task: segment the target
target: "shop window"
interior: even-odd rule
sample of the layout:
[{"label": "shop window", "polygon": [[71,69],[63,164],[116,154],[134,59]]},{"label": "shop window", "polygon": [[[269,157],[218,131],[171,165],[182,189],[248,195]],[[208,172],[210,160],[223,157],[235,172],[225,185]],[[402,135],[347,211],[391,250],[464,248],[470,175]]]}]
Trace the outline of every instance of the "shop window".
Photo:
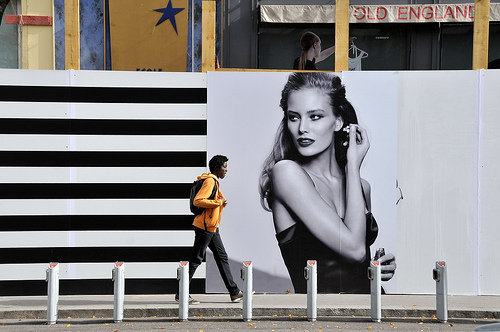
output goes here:
[{"label": "shop window", "polygon": [[[408,39],[407,25],[385,24],[350,24],[350,34],[353,38],[353,42],[359,52],[364,50],[365,54],[361,60],[361,70],[409,70]],[[258,49],[259,69],[292,69],[294,60],[300,55],[301,49],[299,43],[301,35],[307,31],[312,31],[320,37],[322,42],[322,50],[335,44],[335,24],[312,24],[305,28],[303,24],[271,24],[261,23],[259,28]],[[335,55],[317,64],[317,69],[333,71],[335,67]],[[353,58],[357,56],[352,49],[349,56]]]},{"label": "shop window", "polygon": [[7,0],[0,0],[0,19],[1,17],[0,26],[0,68],[8,68],[17,69],[19,66],[18,54],[19,40],[19,25],[11,24],[5,24],[5,15],[17,15],[17,0],[5,1]]},{"label": "shop window", "polygon": [[[441,32],[441,69],[446,70],[468,70],[472,69],[473,53],[473,23],[465,24],[443,24]],[[500,61],[500,22],[490,22],[489,37],[489,57],[490,69],[497,69]]]}]

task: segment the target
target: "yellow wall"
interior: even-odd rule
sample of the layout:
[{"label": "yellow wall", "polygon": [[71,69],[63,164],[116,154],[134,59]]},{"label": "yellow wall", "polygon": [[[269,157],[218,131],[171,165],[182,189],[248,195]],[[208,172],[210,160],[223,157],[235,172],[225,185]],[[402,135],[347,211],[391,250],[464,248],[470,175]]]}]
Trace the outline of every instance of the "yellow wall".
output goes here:
[{"label": "yellow wall", "polygon": [[[38,26],[22,25],[22,69],[55,69],[54,46],[54,26]],[[36,15],[49,16],[53,17],[53,0],[21,0],[21,5],[22,15]]]},{"label": "yellow wall", "polygon": [[109,5],[112,70],[141,70],[164,71],[185,72],[187,64],[188,20],[189,2],[185,0],[172,0],[172,8],[183,9],[174,16],[177,28],[177,34],[170,20],[157,24],[163,13],[152,10],[166,7],[169,2],[164,0],[139,1],[135,0],[110,0]]}]

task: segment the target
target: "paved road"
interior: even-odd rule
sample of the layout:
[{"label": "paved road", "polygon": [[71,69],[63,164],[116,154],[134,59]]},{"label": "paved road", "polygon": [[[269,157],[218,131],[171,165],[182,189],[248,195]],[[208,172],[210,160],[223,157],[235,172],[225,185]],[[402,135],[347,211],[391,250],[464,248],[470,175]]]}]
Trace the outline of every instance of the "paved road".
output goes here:
[{"label": "paved road", "polygon": [[260,317],[250,322],[245,322],[239,317],[233,316],[229,317],[191,317],[187,322],[180,322],[175,318],[159,318],[151,317],[127,319],[120,323],[114,323],[108,319],[96,318],[89,319],[69,318],[59,319],[56,325],[47,325],[43,319],[16,319],[0,320],[0,331],[87,331],[91,332],[96,331],[116,332],[121,331],[159,331],[163,330],[174,331],[205,332],[214,331],[218,332],[231,331],[297,331],[312,332],[335,331],[415,331],[419,332],[436,331],[447,331],[451,332],[472,331],[477,327],[484,324],[496,322],[491,319],[451,319],[446,323],[440,323],[436,320],[431,318],[397,318],[393,319],[387,318],[380,323],[371,322],[368,318],[346,317],[322,317],[315,322],[309,322],[303,317],[288,317],[284,316],[268,317]]}]

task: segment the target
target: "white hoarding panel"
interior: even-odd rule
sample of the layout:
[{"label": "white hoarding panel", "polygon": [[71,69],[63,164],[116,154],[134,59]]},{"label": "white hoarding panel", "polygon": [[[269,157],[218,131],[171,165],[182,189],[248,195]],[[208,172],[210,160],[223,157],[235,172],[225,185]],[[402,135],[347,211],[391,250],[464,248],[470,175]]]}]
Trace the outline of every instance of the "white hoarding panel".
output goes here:
[{"label": "white hoarding panel", "polygon": [[398,205],[398,279],[407,281],[398,285],[398,292],[403,293],[434,293],[435,287],[431,274],[436,261],[446,261],[448,268],[449,294],[474,294],[477,290],[476,284],[477,276],[477,155],[478,133],[477,73],[472,71],[437,72],[399,72],[398,181],[404,198]]},{"label": "white hoarding panel", "polygon": [[486,295],[500,295],[500,284],[498,276],[500,272],[500,267],[498,263],[498,257],[500,250],[500,242],[498,237],[500,233],[500,224],[498,220],[500,213],[500,204],[498,204],[500,183],[500,154],[499,150],[500,134],[500,114],[499,110],[500,98],[498,91],[500,84],[500,70],[487,70],[481,72],[481,94],[482,116],[480,130],[480,157],[479,161],[480,181],[479,199],[480,205],[479,213],[480,217],[478,226],[479,244],[478,252],[479,262],[479,269],[480,293]]}]

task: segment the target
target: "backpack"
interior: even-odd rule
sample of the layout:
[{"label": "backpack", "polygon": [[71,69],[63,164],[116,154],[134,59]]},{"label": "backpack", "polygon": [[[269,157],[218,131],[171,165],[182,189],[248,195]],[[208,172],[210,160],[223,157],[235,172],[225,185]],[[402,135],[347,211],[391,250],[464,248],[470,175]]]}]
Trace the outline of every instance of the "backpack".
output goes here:
[{"label": "backpack", "polygon": [[[206,179],[200,179],[202,180],[198,180],[194,181],[190,191],[190,209],[193,214],[198,215],[202,214],[205,209],[205,208],[194,205],[194,200],[197,194],[201,188],[203,184]],[[209,199],[214,199],[217,192],[217,184],[215,183],[213,190],[210,196],[209,195]]]}]

